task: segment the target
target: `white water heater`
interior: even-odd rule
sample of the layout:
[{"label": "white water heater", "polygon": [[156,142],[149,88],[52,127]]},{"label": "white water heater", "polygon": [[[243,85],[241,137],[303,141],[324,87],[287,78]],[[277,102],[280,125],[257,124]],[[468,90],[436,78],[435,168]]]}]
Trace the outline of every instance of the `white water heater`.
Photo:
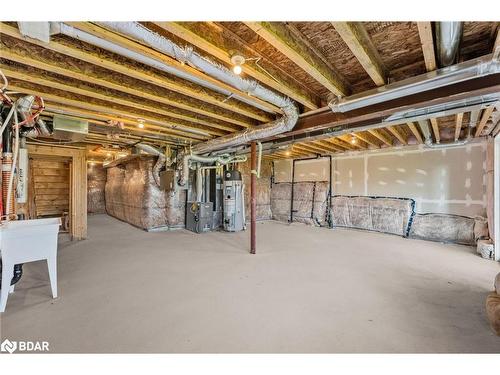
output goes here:
[{"label": "white water heater", "polygon": [[243,190],[243,184],[240,171],[233,170],[231,171],[226,171],[224,175],[223,192],[224,196],[223,215],[223,224],[224,230],[232,232],[244,230],[245,226],[245,212]]}]

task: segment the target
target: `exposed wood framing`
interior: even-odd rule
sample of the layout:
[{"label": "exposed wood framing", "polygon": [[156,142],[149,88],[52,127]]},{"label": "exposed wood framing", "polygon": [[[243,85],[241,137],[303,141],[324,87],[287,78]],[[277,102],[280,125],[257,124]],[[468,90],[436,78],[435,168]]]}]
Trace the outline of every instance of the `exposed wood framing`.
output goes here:
[{"label": "exposed wood framing", "polygon": [[283,24],[276,22],[245,22],[245,24],[274,47],[300,67],[321,84],[335,95],[344,96],[349,94],[350,90],[342,78],[334,72],[320,59],[311,52],[307,46],[292,36],[290,31]]},{"label": "exposed wood framing", "polygon": [[28,144],[28,151],[29,155],[59,156],[71,158],[70,184],[71,188],[70,213],[70,233],[74,239],[85,239],[87,235],[87,179],[86,156],[86,149],[78,148],[57,146],[57,147],[41,145],[36,145]]},{"label": "exposed wood framing", "polygon": [[475,137],[476,137],[480,136],[483,130],[495,107],[494,105],[491,105],[485,109],[482,114],[481,119],[476,129]]},{"label": "exposed wood framing", "polygon": [[358,139],[356,143],[352,143],[351,140],[353,136],[357,139],[357,136],[356,138],[353,132],[351,135],[342,135],[337,137],[337,138],[355,149],[357,148],[360,149],[366,149],[365,143],[359,139]]},{"label": "exposed wood framing", "polygon": [[436,118],[431,118],[430,120],[432,128],[433,133],[435,138],[436,143],[440,144],[440,135],[438,119]]},{"label": "exposed wood framing", "polygon": [[415,137],[418,144],[423,144],[423,140],[421,135],[417,127],[413,122],[412,122],[407,123],[407,124],[410,130],[413,134]]},{"label": "exposed wood framing", "polygon": [[6,49],[2,49],[1,58],[16,62],[36,68],[51,72],[70,78],[76,79],[87,83],[94,84],[125,93],[130,94],[133,90],[133,94],[139,97],[178,108],[237,125],[243,127],[251,127],[251,124],[240,120],[229,115],[221,114],[202,108],[188,105],[179,100],[173,100],[166,97],[153,94],[146,91],[138,90],[107,79],[103,79],[81,73],[75,70],[63,68],[57,65],[41,61],[15,53]]},{"label": "exposed wood framing", "polygon": [[[161,77],[132,69],[131,67],[101,58],[78,48],[57,42],[52,41],[48,43],[44,43],[39,41],[22,36],[16,28],[0,23],[0,33],[8,35],[17,39],[22,40],[77,59],[140,80],[205,102],[261,121],[268,121],[269,119],[255,112],[238,105],[222,101],[215,97],[206,93],[202,90],[194,90],[188,86],[184,86],[164,76]],[[279,112],[278,108],[272,106],[275,112]]]},{"label": "exposed wood framing", "polygon": [[460,113],[456,114],[456,120],[455,131],[454,140],[456,141],[459,139],[462,126],[463,118],[463,113]]},{"label": "exposed wood framing", "polygon": [[353,150],[357,148],[349,142],[347,140],[347,142],[341,139],[342,138],[333,137],[331,138],[325,139],[325,141],[329,142],[336,146],[340,147],[346,150]]},{"label": "exposed wood framing", "polygon": [[[155,22],[155,24],[192,45],[226,63],[231,64],[230,58],[230,53],[221,46],[218,46],[210,42],[204,37],[195,33],[181,24],[176,22]],[[245,73],[268,86],[286,95],[302,104],[308,109],[318,109],[318,101],[303,92],[301,92],[295,87],[280,79],[276,80],[272,78],[264,72],[259,70],[248,64],[245,64],[244,69]]]},{"label": "exposed wood framing", "polygon": [[322,145],[331,151],[340,152],[344,152],[342,151],[346,150],[325,140],[320,140],[316,141],[318,144]]},{"label": "exposed wood framing", "polygon": [[188,65],[174,59],[149,47],[91,23],[87,22],[65,22],[78,29],[86,32],[90,34],[121,46],[133,51],[140,53],[145,56],[152,58],[167,65],[171,66],[190,75],[207,82],[222,90],[226,90],[245,98],[251,102],[274,111],[280,112],[276,107],[266,102],[237,89],[211,77]]},{"label": "exposed wood framing", "polygon": [[387,130],[393,134],[403,145],[407,145],[408,144],[407,141],[403,135],[396,127],[392,126],[388,127],[387,126]]},{"label": "exposed wood framing", "polygon": [[175,135],[177,138],[189,140],[190,139],[207,140],[210,136],[192,133],[176,129],[179,125],[163,121],[156,118],[145,115],[140,115],[110,108],[103,105],[94,104],[88,102],[61,97],[50,93],[37,90],[28,89],[24,87],[10,84],[9,89],[29,94],[42,96],[44,99],[58,103],[80,108],[88,109],[105,114],[110,114],[120,116],[129,117],[129,121],[134,121],[136,124],[138,118],[142,118],[147,122],[153,124],[158,124],[164,127],[165,134]]},{"label": "exposed wood framing", "polygon": [[382,134],[379,130],[375,129],[370,129],[372,130],[368,130],[368,132],[388,146],[392,146],[392,142],[386,135]]},{"label": "exposed wood framing", "polygon": [[374,147],[378,148],[381,146],[375,142],[373,142],[370,138],[365,135],[364,135],[361,133],[353,133],[353,135],[362,141]]},{"label": "exposed wood framing", "polygon": [[[35,82],[41,85],[73,93],[78,95],[82,95],[105,101],[162,115],[196,123],[209,128],[201,128],[211,135],[223,135],[227,133],[219,131],[213,129],[218,129],[231,132],[235,130],[233,128],[193,117],[178,114],[161,108],[143,104],[139,101],[132,101],[128,99],[124,99],[117,96],[113,96],[108,93],[104,94],[88,88],[71,86],[54,80],[51,80],[14,70],[0,63],[0,68],[7,77],[14,78],[28,82]],[[194,125],[193,129],[201,129]],[[181,128],[187,125],[180,125]]]},{"label": "exposed wood framing", "polygon": [[384,85],[387,81],[387,75],[384,66],[377,50],[370,39],[370,38],[363,25],[359,22],[331,22],[344,41],[356,57],[365,70],[378,87]]},{"label": "exposed wood framing", "polygon": [[432,26],[431,22],[417,22],[417,25],[421,42],[424,59],[427,72],[428,71],[432,71],[436,69],[436,60],[435,56],[433,39]]}]

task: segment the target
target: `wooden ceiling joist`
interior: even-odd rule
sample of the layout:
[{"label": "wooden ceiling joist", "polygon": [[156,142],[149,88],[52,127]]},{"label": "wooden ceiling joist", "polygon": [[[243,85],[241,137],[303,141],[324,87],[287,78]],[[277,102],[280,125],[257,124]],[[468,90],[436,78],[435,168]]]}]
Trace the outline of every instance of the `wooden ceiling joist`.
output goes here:
[{"label": "wooden ceiling joist", "polygon": [[372,129],[368,130],[369,133],[380,140],[385,144],[388,146],[392,146],[392,144],[391,140],[387,136],[383,134],[377,129]]},{"label": "wooden ceiling joist", "polygon": [[479,123],[477,126],[476,131],[474,137],[479,137],[484,129],[488,120],[493,112],[493,111],[495,107],[494,105],[490,105],[484,110]]},{"label": "wooden ceiling joist", "polygon": [[346,149],[344,149],[325,140],[319,140],[315,142],[319,143],[318,144],[322,145],[328,149],[328,150],[338,152],[342,152]]},{"label": "wooden ceiling joist", "polygon": [[186,64],[184,64],[166,55],[140,43],[99,26],[89,22],[65,22],[68,24],[82,31],[116,44],[138,53],[156,60],[167,65],[174,67],[179,70],[200,80],[207,82],[221,90],[229,91],[255,104],[277,113],[280,112],[279,108],[254,96],[252,96],[245,92],[238,90],[233,87],[211,77]]},{"label": "wooden ceiling joist", "polygon": [[[364,141],[363,141],[358,138],[353,133],[349,135],[347,135],[347,134],[336,137],[340,140],[345,144],[346,144],[350,146],[354,149],[361,149],[363,150],[367,148]],[[353,141],[356,140],[354,144]],[[355,138],[353,140],[352,136],[353,137]]]},{"label": "wooden ceiling joist", "polygon": [[85,74],[79,72],[75,70],[64,68],[55,64],[41,61],[10,51],[6,49],[2,49],[1,58],[39,69],[55,73],[62,76],[97,85],[107,88],[125,93],[131,93],[133,90],[133,94],[146,99],[209,117],[247,128],[252,126],[250,123],[239,120],[233,116],[222,114],[192,105],[189,105],[179,100],[173,100],[163,96],[153,94],[147,91],[137,90],[114,81],[107,79],[103,79]]},{"label": "wooden ceiling joist", "polygon": [[170,79],[166,76],[159,76],[132,69],[130,66],[101,58],[93,54],[76,47],[53,41],[46,43],[25,37],[15,28],[0,22],[0,33],[31,43],[61,54],[125,75],[190,97],[243,115],[261,121],[265,122],[269,121],[269,117],[263,116],[256,111],[251,110],[241,105],[227,101],[221,100],[215,95],[211,95],[202,89],[196,90],[191,87],[180,84],[174,80]]},{"label": "wooden ceiling joist", "polygon": [[[8,78],[16,78],[16,79],[28,82],[35,82],[41,85],[73,93],[78,95],[82,95],[109,102],[150,112],[199,124],[209,128],[205,129],[209,134],[216,135],[223,135],[227,133],[214,129],[232,132],[234,129],[226,126],[196,118],[194,117],[190,117],[164,110],[159,107],[154,107],[142,104],[138,101],[132,101],[115,96],[112,96],[108,93],[104,94],[88,88],[80,88],[61,83],[57,81],[47,79],[18,71],[5,66],[0,63],[0,68]],[[199,129],[196,126],[192,129]]]},{"label": "wooden ceiling joist", "polygon": [[378,148],[381,146],[372,140],[367,136],[361,133],[356,133],[356,132],[352,134],[360,140],[376,148]]},{"label": "wooden ceiling joist", "polygon": [[377,86],[383,86],[387,81],[387,76],[386,71],[378,52],[361,22],[332,22],[335,29],[369,75]]},{"label": "wooden ceiling joist", "polygon": [[354,150],[357,148],[349,142],[347,140],[347,142],[340,138],[336,137],[331,137],[333,138],[328,138],[324,140],[326,141],[345,150]]},{"label": "wooden ceiling joist", "polygon": [[430,120],[432,129],[436,143],[440,144],[440,133],[438,119],[436,118],[431,118]]},{"label": "wooden ceiling joist", "polygon": [[423,139],[417,127],[413,122],[412,122],[407,123],[407,124],[410,130],[415,137],[416,140],[418,144],[423,144]]},{"label": "wooden ceiling joist", "polygon": [[386,128],[388,129],[387,130],[395,136],[399,141],[401,143],[404,145],[408,145],[407,141],[404,136],[400,131],[399,129],[398,129],[394,126],[390,126]]},{"label": "wooden ceiling joist", "polygon": [[[229,51],[222,46],[215,45],[214,43],[207,40],[205,36],[199,35],[180,23],[176,22],[155,22],[156,25],[192,45],[224,62],[231,65],[231,57]],[[244,72],[249,76],[278,91],[302,104],[307,108],[312,109],[318,109],[319,98],[314,98],[298,88],[297,85],[293,85],[279,78],[274,79],[264,72],[248,64],[244,64]]]},{"label": "wooden ceiling joist", "polygon": [[331,69],[308,48],[305,44],[293,37],[290,31],[284,24],[277,22],[245,22],[246,25],[275,48],[306,72],[317,81],[334,94],[340,96],[345,96],[350,93],[350,89],[343,78]]},{"label": "wooden ceiling joist", "polygon": [[432,71],[436,69],[436,61],[434,49],[433,35],[432,30],[432,26],[431,22],[417,22],[417,25],[421,42],[422,50],[424,58],[426,69],[428,71]]},{"label": "wooden ceiling joist", "polygon": [[28,89],[24,87],[10,84],[9,89],[23,93],[42,96],[45,100],[52,101],[61,104],[86,109],[90,109],[100,113],[121,116],[130,118],[130,120],[136,123],[138,118],[142,118],[148,123],[156,124],[164,126],[165,131],[180,138],[189,139],[191,138],[201,140],[205,140],[212,137],[204,135],[188,132],[178,129],[178,125],[165,122],[149,116],[141,116],[123,111],[100,105],[79,100],[75,100],[54,95],[50,93],[37,90]]},{"label": "wooden ceiling joist", "polygon": [[462,126],[463,118],[463,113],[460,113],[456,114],[456,120],[455,129],[454,140],[456,141],[459,139]]}]

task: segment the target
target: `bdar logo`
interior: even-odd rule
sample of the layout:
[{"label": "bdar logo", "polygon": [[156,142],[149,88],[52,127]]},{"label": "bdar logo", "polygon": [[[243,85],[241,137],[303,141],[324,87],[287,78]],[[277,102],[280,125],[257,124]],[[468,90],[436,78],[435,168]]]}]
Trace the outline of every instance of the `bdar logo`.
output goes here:
[{"label": "bdar logo", "polygon": [[17,348],[17,342],[13,342],[7,339],[3,341],[0,346],[0,351],[3,352],[9,352],[11,355]]}]

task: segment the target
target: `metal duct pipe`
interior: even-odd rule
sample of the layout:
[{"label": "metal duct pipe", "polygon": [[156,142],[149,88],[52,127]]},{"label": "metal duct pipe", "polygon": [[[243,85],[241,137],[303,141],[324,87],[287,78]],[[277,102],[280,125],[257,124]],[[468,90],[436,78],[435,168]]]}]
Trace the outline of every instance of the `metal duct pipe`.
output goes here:
[{"label": "metal duct pipe", "polygon": [[[263,110],[269,112],[269,109],[250,101],[246,98],[242,96],[223,89],[207,81],[198,78],[175,67],[166,64],[159,60],[128,49],[117,44],[95,36],[91,34],[60,22],[52,22],[51,27],[56,33],[60,33],[96,46],[131,59],[186,80],[190,81],[202,86],[223,94],[229,96]],[[134,29],[141,30],[150,30],[135,22],[103,22],[98,23],[114,31],[121,32],[120,30]],[[122,32],[122,34],[133,37],[131,33]],[[143,38],[137,37],[134,39],[144,42]],[[158,38],[163,38],[155,33],[151,32]],[[173,58],[179,59],[174,54]],[[132,29],[131,25],[135,26]]]},{"label": "metal duct pipe", "polygon": [[337,98],[333,100],[328,104],[333,112],[345,112],[416,94],[433,89],[481,77],[499,73],[500,71],[500,62],[498,56],[490,54],[482,57],[444,68],[421,75],[390,84],[362,93],[343,98]]},{"label": "metal duct pipe", "polygon": [[135,147],[149,154],[153,155],[157,155],[158,157],[156,162],[152,169],[152,171],[153,177],[157,186],[160,186],[160,178],[159,174],[161,169],[165,164],[166,160],[166,157],[164,153],[160,150],[152,146],[145,144],[140,143],[135,145]]},{"label": "metal duct pipe", "polygon": [[420,120],[422,121],[418,121],[418,123],[424,137],[424,144],[428,146],[433,144],[430,128],[429,124],[427,120]]},{"label": "metal duct pipe", "polygon": [[[206,142],[197,144],[192,148],[190,152],[201,154],[236,146],[279,134],[291,130],[294,126],[298,119],[298,110],[292,100],[276,93],[259,84],[257,81],[245,79],[233,73],[225,67],[208,59],[194,51],[191,47],[181,47],[170,40],[148,29],[136,22],[99,22],[99,24],[106,28],[126,36],[132,38],[184,63],[188,63],[195,68],[218,80],[278,107],[284,112],[282,117],[265,125],[220,137]],[[194,155],[181,154],[179,160],[182,160],[182,169],[179,184],[184,185],[187,181],[189,161],[194,159]]]},{"label": "metal duct pipe", "polygon": [[463,24],[462,22],[437,22],[436,26],[437,54],[439,66],[446,67],[454,64],[458,56],[459,46],[462,34]]}]

